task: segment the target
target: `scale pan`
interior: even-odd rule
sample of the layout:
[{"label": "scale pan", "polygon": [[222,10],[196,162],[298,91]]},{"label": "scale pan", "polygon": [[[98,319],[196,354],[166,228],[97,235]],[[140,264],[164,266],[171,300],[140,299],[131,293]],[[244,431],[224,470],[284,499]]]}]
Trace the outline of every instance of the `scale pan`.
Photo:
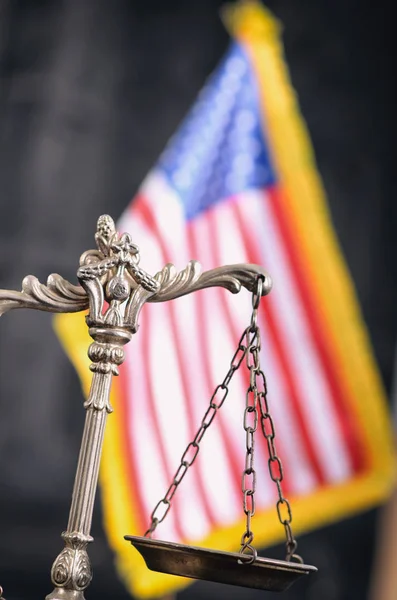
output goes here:
[{"label": "scale pan", "polygon": [[150,570],[191,578],[270,591],[285,591],[300,577],[317,571],[316,567],[294,562],[289,562],[258,557],[252,564],[240,563],[241,554],[206,549],[169,542],[154,540],[149,538],[126,535],[125,539],[130,542],[141,554]]}]

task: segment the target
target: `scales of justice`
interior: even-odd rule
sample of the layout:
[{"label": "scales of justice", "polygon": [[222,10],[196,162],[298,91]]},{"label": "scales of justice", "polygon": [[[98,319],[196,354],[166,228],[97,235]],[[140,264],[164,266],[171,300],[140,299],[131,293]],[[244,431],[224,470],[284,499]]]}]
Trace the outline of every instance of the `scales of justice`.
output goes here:
[{"label": "scales of justice", "polygon": [[[103,214],[98,220],[95,238],[97,249],[83,252],[77,274],[80,285],[74,285],[56,274],[50,275],[45,285],[32,276],[27,276],[22,282],[22,291],[0,290],[0,315],[14,308],[29,308],[58,313],[74,312],[88,310],[86,322],[93,341],[88,350],[93,375],[89,395],[84,404],[86,417],[74,485],[67,529],[62,534],[65,546],[52,564],[51,577],[54,588],[46,600],[84,600],[84,591],[92,580],[92,570],[86,547],[93,539],[90,532],[106,419],[112,411],[109,400],[112,381],[124,359],[124,346],[138,330],[140,313],[145,302],[165,302],[211,286],[220,286],[235,294],[245,287],[252,295],[252,318],[240,339],[224,380],[216,387],[196,434],[185,450],[168,489],[153,510],[148,528],[142,537],[126,535],[126,539],[141,553],[149,569],[180,576],[273,591],[284,591],[298,578],[318,569],[304,564],[297,552],[297,544],[291,529],[292,514],[290,505],[282,492],[283,469],[276,451],[274,425],[269,409],[265,376],[260,365],[260,332],[257,322],[257,314],[261,299],[271,291],[271,278],[260,266],[249,264],[227,265],[203,272],[198,262],[192,261],[179,273],[170,263],[153,276],[141,269],[139,250],[128,233],[117,234],[112,217]],[[246,368],[250,374],[242,423],[245,433],[246,456],[242,471],[242,509],[246,518],[238,553],[212,550],[152,539],[152,534],[170,510],[173,497],[185,475],[196,459],[205,433],[226,399],[233,375],[240,368]],[[269,453],[269,474],[277,489],[278,497],[276,511],[286,536],[286,557],[284,561],[259,557],[253,543],[252,523],[255,512],[256,473],[254,455],[256,433],[265,436]]]}]

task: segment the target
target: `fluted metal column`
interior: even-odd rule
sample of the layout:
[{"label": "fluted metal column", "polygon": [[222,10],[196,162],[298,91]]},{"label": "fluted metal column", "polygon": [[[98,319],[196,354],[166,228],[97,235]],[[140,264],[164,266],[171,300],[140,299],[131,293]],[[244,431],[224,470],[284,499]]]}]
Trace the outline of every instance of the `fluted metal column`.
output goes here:
[{"label": "fluted metal column", "polygon": [[47,600],[59,600],[63,599],[84,600],[84,591],[92,579],[92,570],[86,547],[93,539],[90,534],[94,503],[97,486],[100,461],[107,417],[112,410],[110,403],[110,392],[112,376],[118,374],[117,368],[124,361],[124,352],[122,345],[130,339],[130,333],[111,328],[99,330],[93,327],[90,332],[94,340],[97,336],[102,341],[96,341],[89,347],[89,356],[93,362],[90,368],[94,372],[89,396],[84,405],[87,411],[75,480],[67,530],[61,534],[65,542],[65,547],[54,561],[51,571],[51,578],[55,588],[52,593],[47,596]]}]

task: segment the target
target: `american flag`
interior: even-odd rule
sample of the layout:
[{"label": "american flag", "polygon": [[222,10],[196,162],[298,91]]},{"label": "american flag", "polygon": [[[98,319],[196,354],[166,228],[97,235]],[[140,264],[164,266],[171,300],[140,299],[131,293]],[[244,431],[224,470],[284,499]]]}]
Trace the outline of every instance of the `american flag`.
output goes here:
[{"label": "american flag", "polygon": [[[267,375],[271,407],[275,419],[278,443],[285,470],[285,492],[292,496],[308,494],[320,485],[332,485],[345,480],[365,464],[356,424],[344,415],[337,383],[319,346],[316,325],[307,305],[298,272],[289,255],[280,207],[280,192],[263,125],[256,81],[244,50],[235,43],[202,91],[195,105],[143,184],[137,196],[118,223],[120,231],[129,231],[140,248],[143,267],[154,274],[169,261],[181,269],[192,258],[199,260],[206,270],[225,264],[250,262],[263,265],[274,277],[274,291],[262,303],[260,313],[263,343],[261,361]],[[170,484],[184,449],[193,439],[216,383],[222,379],[241,333],[249,322],[250,297],[237,298],[222,290],[212,289],[160,306],[146,306],[139,333],[127,349],[126,366],[122,375],[126,433],[131,461],[131,475],[136,479],[142,528],[147,524],[149,515]],[[231,393],[203,442],[200,456],[175,497],[174,506],[159,530],[163,538],[177,541],[203,539],[215,527],[231,525],[242,518],[241,478],[245,449],[242,415],[245,401],[246,373],[236,373]],[[266,447],[259,435],[256,462],[258,474],[257,506],[260,511],[276,503],[276,491],[268,476]]]},{"label": "american flag", "polygon": [[[301,122],[281,57],[281,51],[272,18],[261,9],[254,19],[265,27],[249,40],[248,16],[221,63],[208,80],[193,107],[117,224],[119,232],[129,232],[139,247],[142,267],[154,275],[168,262],[182,270],[192,258],[200,261],[205,271],[224,264],[251,263],[261,264],[273,277],[274,289],[261,303],[258,320],[262,333],[261,365],[267,377],[270,407],[275,422],[277,446],[284,468],[284,493],[292,502],[294,524],[300,531],[332,521],[379,501],[388,493],[392,480],[393,454],[382,390],[347,271],[341,259]],[[168,489],[186,446],[193,440],[216,384],[222,381],[241,334],[250,321],[251,297],[243,291],[236,296],[214,287],[170,302],[144,305],[139,331],[126,348],[126,359],[112,394],[115,412],[109,420],[103,456],[101,478],[105,526],[123,578],[136,596],[149,597],[187,585],[183,580],[147,571],[136,553],[122,540],[123,534],[140,535],[149,527],[151,512]],[[234,376],[230,394],[203,439],[199,456],[174,497],[172,509],[155,534],[162,539],[237,551],[244,528],[241,482],[245,456],[243,417],[248,376],[241,368]],[[258,429],[255,457],[257,475],[256,512],[252,525],[258,545],[270,544],[284,535],[275,510],[277,491],[269,476],[267,446]],[[58,329],[86,382],[87,369],[80,359],[87,345],[76,351],[71,339],[79,333],[60,315]]]}]

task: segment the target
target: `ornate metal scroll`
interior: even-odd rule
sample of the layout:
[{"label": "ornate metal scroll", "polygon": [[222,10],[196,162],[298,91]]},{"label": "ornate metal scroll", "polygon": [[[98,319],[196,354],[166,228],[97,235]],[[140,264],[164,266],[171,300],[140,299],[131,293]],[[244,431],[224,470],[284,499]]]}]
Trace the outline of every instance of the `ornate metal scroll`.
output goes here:
[{"label": "ornate metal scroll", "polygon": [[52,565],[51,576],[55,588],[46,600],[84,600],[84,592],[92,578],[92,571],[86,548],[91,539],[90,533],[94,501],[97,485],[99,466],[107,415],[112,411],[109,400],[112,377],[118,374],[118,368],[124,359],[124,346],[138,329],[140,312],[145,302],[164,302],[207,287],[220,286],[236,294],[243,287],[253,292],[258,274],[264,275],[263,295],[269,294],[272,285],[269,275],[258,265],[241,264],[226,266],[203,272],[199,263],[193,260],[179,273],[170,263],[152,277],[139,266],[140,259],[139,250],[128,233],[118,234],[113,221],[108,215],[103,215],[98,220],[95,238],[98,249],[86,251],[81,257],[77,275],[80,285],[73,285],[58,275],[50,275],[46,284],[42,284],[32,275],[23,280],[21,292],[0,289],[0,315],[16,308],[32,308],[53,312],[76,312],[88,309],[86,320],[93,342],[88,349],[93,375],[89,396],[85,403],[86,417],[74,486],[67,530],[62,534],[65,546]]}]

